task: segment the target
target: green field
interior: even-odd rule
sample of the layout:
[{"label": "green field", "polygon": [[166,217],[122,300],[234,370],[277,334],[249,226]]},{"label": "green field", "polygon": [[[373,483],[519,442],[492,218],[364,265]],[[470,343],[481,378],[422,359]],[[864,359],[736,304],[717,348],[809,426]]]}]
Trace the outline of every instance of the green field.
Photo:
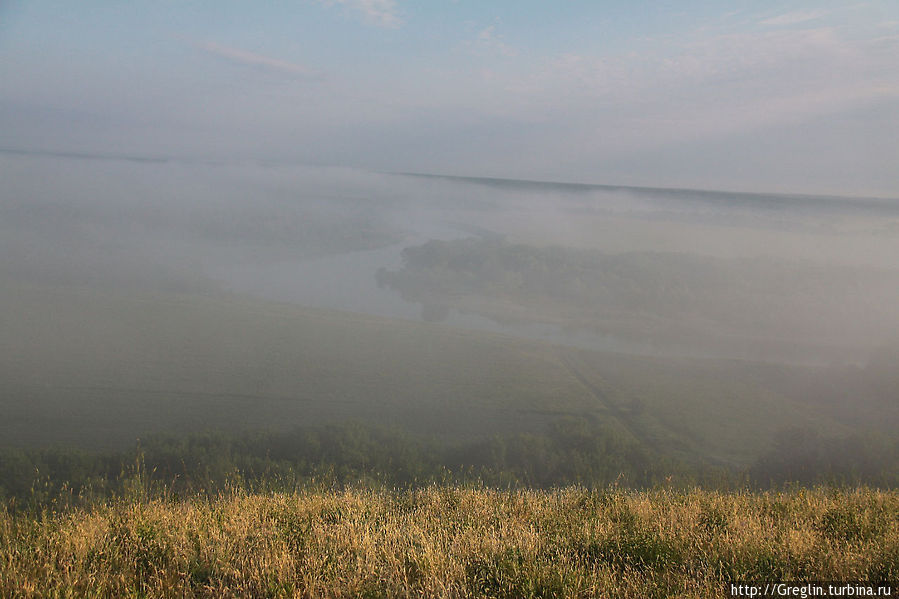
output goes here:
[{"label": "green field", "polygon": [[[871,429],[871,422],[846,419],[807,389],[819,370],[738,361],[649,358],[573,349],[493,334],[457,330],[439,324],[401,321],[269,302],[228,295],[153,295],[60,286],[51,287],[11,284],[0,289],[0,399],[5,417],[0,422],[0,438],[7,447],[71,445],[89,448],[123,448],[145,435],[213,430],[287,430],[349,420],[405,428],[413,432],[461,440],[541,430],[564,416],[583,418],[630,437],[663,454],[729,465],[747,465],[768,447],[777,431],[794,426],[839,436]],[[881,409],[880,426],[889,425],[891,412]]]}]

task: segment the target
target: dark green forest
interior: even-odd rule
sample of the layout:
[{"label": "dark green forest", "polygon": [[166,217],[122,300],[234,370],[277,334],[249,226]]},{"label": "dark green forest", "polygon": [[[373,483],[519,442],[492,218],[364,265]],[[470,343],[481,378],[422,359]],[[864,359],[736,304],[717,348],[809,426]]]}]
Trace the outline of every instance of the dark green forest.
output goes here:
[{"label": "dark green forest", "polygon": [[302,428],[286,433],[263,432],[243,433],[210,432],[185,436],[158,436],[142,440],[126,451],[87,451],[62,448],[7,449],[0,452],[0,495],[9,509],[86,504],[133,492],[137,484],[142,492],[173,497],[225,492],[236,487],[257,491],[292,490],[314,486],[336,487],[360,485],[390,488],[414,488],[434,483],[473,484],[499,488],[552,488],[575,484],[591,488],[614,486],[643,489],[665,485],[683,488],[698,486],[714,489],[769,489],[796,484],[893,488],[899,485],[899,443],[875,438],[827,438],[807,430],[783,430],[772,449],[747,468],[728,468],[702,463],[690,463],[658,454],[644,446],[579,419],[568,419],[552,424],[544,433],[501,436],[465,443],[448,443],[432,437],[417,436],[395,429],[349,424]]}]

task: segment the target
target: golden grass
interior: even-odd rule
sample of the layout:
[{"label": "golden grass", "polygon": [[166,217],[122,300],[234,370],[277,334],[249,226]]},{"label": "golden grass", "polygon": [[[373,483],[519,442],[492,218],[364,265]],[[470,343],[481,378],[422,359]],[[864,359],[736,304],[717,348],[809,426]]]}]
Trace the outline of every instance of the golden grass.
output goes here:
[{"label": "golden grass", "polygon": [[0,513],[0,595],[15,597],[516,597],[723,597],[725,581],[737,580],[896,580],[899,576],[899,492],[803,490],[784,494],[608,490],[502,491],[436,486],[418,490],[392,492],[368,490],[320,491],[262,495],[240,493],[214,500],[158,501],[122,501],[90,508],[38,515]]}]

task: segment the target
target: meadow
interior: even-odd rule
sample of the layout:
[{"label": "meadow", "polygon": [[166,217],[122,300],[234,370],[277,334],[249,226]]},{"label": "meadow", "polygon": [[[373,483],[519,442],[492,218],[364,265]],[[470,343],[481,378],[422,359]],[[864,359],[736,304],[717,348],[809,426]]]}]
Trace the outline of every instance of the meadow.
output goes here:
[{"label": "meadow", "polygon": [[[581,418],[636,441],[657,452],[688,461],[708,461],[727,466],[746,467],[771,447],[781,429],[806,428],[834,438],[878,431],[890,437],[899,417],[892,393],[846,388],[847,377],[823,369],[734,360],[645,357],[585,350],[479,331],[460,330],[436,323],[403,321],[278,303],[228,294],[139,293],[82,286],[41,285],[11,282],[0,290],[0,390],[5,417],[0,422],[0,445],[7,447],[61,446],[102,449],[131,447],[136,439],[159,433],[188,434],[204,431],[288,430],[350,420],[399,427],[417,434],[438,435],[452,442],[542,431],[561,418]],[[894,373],[894,361],[881,370]]]},{"label": "meadow", "polygon": [[402,491],[365,488],[309,488],[289,493],[254,494],[236,490],[214,497],[175,498],[151,495],[137,483],[128,496],[83,508],[33,513],[0,512],[0,595],[12,597],[454,597],[723,597],[728,582],[781,580],[894,581],[899,577],[899,493],[864,488],[841,490],[820,488],[760,493],[665,489],[638,492],[610,487],[594,491],[576,486],[545,491],[438,485]]}]

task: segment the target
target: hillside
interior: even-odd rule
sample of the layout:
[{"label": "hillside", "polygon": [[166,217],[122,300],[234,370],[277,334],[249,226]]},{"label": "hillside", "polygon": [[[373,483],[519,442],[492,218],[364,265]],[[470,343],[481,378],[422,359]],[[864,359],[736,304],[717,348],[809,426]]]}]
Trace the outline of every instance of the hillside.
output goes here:
[{"label": "hillside", "polygon": [[186,433],[215,429],[238,431],[256,429],[287,430],[349,420],[402,427],[414,432],[457,440],[542,430],[563,416],[585,418],[671,456],[746,465],[761,453],[782,427],[812,428],[835,436],[865,430],[871,423],[841,424],[837,415],[809,404],[802,385],[816,374],[810,369],[734,361],[649,358],[579,350],[481,332],[462,331],[431,323],[400,321],[268,302],[229,295],[146,294],[12,284],[0,289],[0,340],[0,399],[6,416],[0,424],[0,436],[6,446],[72,445],[90,448],[126,447],[138,437],[154,433]]},{"label": "hillside", "polygon": [[806,490],[790,494],[726,494],[698,491],[682,493],[662,490],[642,493],[567,488],[550,492],[507,492],[434,486],[410,492],[308,490],[296,493],[263,495],[238,494],[212,500],[148,501],[137,493],[130,499],[85,510],[46,514],[41,518],[0,512],[0,593],[5,596],[278,597],[723,597],[729,582],[785,580],[895,581],[899,575],[899,496],[895,492]]}]

